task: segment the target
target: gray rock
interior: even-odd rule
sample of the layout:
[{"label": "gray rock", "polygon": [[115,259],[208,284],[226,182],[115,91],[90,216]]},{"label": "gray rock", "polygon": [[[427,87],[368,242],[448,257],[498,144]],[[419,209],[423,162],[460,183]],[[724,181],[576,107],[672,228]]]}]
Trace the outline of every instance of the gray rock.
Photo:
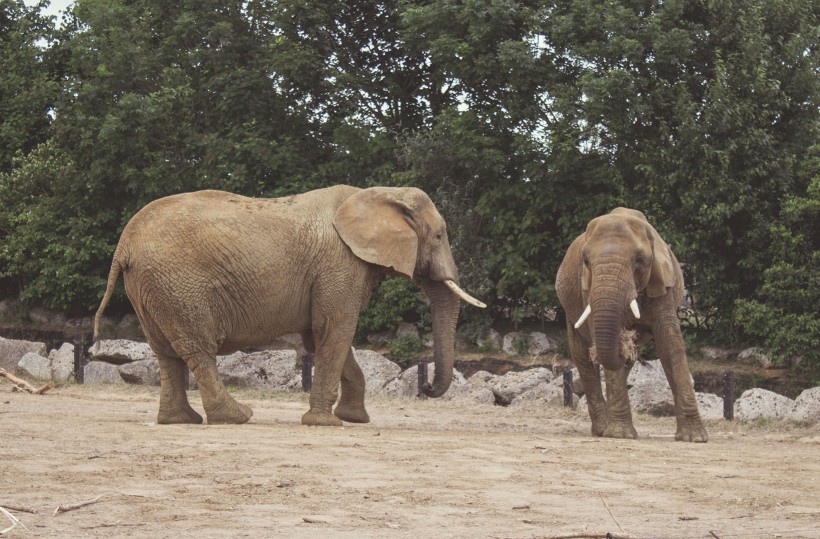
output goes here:
[{"label": "gray rock", "polygon": [[124,364],[118,367],[119,373],[122,378],[126,383],[142,385],[156,386],[160,386],[160,372],[157,359],[151,358]]},{"label": "gray rock", "polygon": [[700,352],[704,359],[716,361],[727,360],[737,355],[737,350],[728,349],[712,346],[705,346],[700,349]]},{"label": "gray rock", "polygon": [[66,324],[66,316],[62,313],[41,308],[34,308],[29,311],[28,315],[30,320],[36,324],[48,326],[60,326]]},{"label": "gray rock", "polygon": [[766,368],[771,367],[772,363],[771,359],[759,348],[753,347],[742,351],[738,354],[737,359],[742,362],[749,364],[756,365]]},{"label": "gray rock", "polygon": [[503,338],[499,332],[491,328],[490,328],[477,338],[476,343],[480,348],[487,350],[501,350],[503,345]]},{"label": "gray rock", "polygon": [[122,384],[124,381],[119,373],[118,367],[116,365],[102,361],[92,361],[85,365],[83,379],[85,384],[110,383]]},{"label": "gray rock", "polygon": [[481,370],[476,372],[471,376],[467,379],[468,383],[473,384],[486,384],[498,376],[487,371]]},{"label": "gray rock", "polygon": [[[630,403],[633,408],[657,416],[665,416],[674,415],[674,399],[663,369],[659,360],[636,362],[627,379]],[[690,374],[690,384],[694,384]]]},{"label": "gray rock", "polygon": [[51,379],[56,382],[66,382],[74,378],[74,356],[75,348],[73,344],[67,343],[63,343],[59,349],[54,349],[49,352],[49,357],[51,373]]},{"label": "gray rock", "polygon": [[117,325],[118,328],[126,328],[126,327],[139,325],[139,320],[137,316],[133,313],[129,313],[124,315]]},{"label": "gray rock", "polygon": [[226,356],[217,356],[217,368],[224,383],[236,387],[265,387],[283,389],[292,381],[297,372],[296,367],[297,355],[294,350],[269,350],[248,354],[239,352]]},{"label": "gray rock", "polygon": [[[383,393],[397,396],[416,397],[418,393],[418,366],[416,365],[405,370],[398,376],[386,384],[379,393]],[[466,384],[466,380],[462,374],[453,368],[453,376],[450,388],[441,398],[445,400],[452,397],[454,393],[454,387],[459,385]],[[432,381],[435,373],[435,363],[428,363],[428,380]]]},{"label": "gray rock", "polygon": [[155,354],[147,343],[133,341],[122,339],[114,339],[112,340],[101,340],[93,344],[89,349],[89,358],[93,361],[103,361],[111,363],[120,364],[147,359],[156,358]]},{"label": "gray rock", "polygon": [[820,386],[803,391],[796,399],[790,415],[790,419],[798,421],[820,422]]},{"label": "gray rock", "polygon": [[[653,383],[657,381],[663,381],[669,389],[668,382],[660,360],[656,359],[642,362],[636,362],[631,370],[627,380],[627,385],[630,387],[644,383]],[[689,381],[691,386],[694,387],[694,380],[690,372],[689,374]]]},{"label": "gray rock", "polygon": [[711,393],[696,393],[696,398],[698,405],[699,413],[702,420],[717,420],[723,418],[723,412],[724,402],[722,397]]},{"label": "gray rock", "polygon": [[0,337],[0,367],[10,372],[14,372],[20,360],[28,353],[35,353],[45,357],[49,354],[46,344],[41,342],[34,342],[21,340],[7,339]]},{"label": "gray rock", "polygon": [[509,404],[517,397],[526,391],[539,385],[549,383],[553,377],[549,369],[543,367],[539,367],[518,372],[509,372],[502,376],[498,376],[492,379],[487,381],[496,396],[496,402],[503,405]]},{"label": "gray rock", "polygon": [[484,404],[494,405],[496,401],[495,395],[490,387],[485,384],[468,383],[464,384],[455,384],[451,386],[446,395],[452,402],[476,402]]},{"label": "gray rock", "polygon": [[734,403],[734,414],[737,419],[741,420],[770,419],[779,420],[786,419],[792,416],[792,411],[795,405],[795,401],[784,396],[761,388],[754,388],[744,392]]},{"label": "gray rock", "polygon": [[366,395],[372,395],[378,393],[390,381],[397,377],[401,371],[401,367],[378,353],[371,350],[358,350],[354,349],[354,356],[364,375],[365,379],[365,387]]},{"label": "gray rock", "polygon": [[42,380],[51,380],[51,371],[48,358],[42,356],[36,353],[30,352],[24,355],[19,361],[17,366],[20,371],[24,372],[33,377]]},{"label": "gray rock", "polygon": [[366,338],[369,344],[376,345],[386,345],[392,341],[394,336],[392,331],[381,331],[383,332],[378,332],[367,335]]},{"label": "gray rock", "polygon": [[65,322],[65,326],[79,328],[84,328],[90,330],[93,326],[93,317],[85,317],[83,318],[75,318],[69,319]]},{"label": "gray rock", "polygon": [[409,336],[414,338],[418,340],[420,339],[418,328],[414,324],[403,322],[397,327],[395,334],[396,337],[401,336]]},{"label": "gray rock", "polygon": [[[552,383],[548,382],[542,382],[537,385],[525,391],[513,398],[510,406],[519,406],[526,402],[537,402],[548,406],[559,407],[564,406],[564,400],[563,387],[559,387]],[[573,400],[572,405],[573,408],[577,407],[579,399],[577,395],[572,395]]]},{"label": "gray rock", "polygon": [[548,337],[544,334],[539,332],[524,333],[520,332],[512,332],[504,336],[502,346],[503,351],[510,355],[521,355],[522,353],[526,355],[534,356],[557,350],[558,346],[557,341]]}]

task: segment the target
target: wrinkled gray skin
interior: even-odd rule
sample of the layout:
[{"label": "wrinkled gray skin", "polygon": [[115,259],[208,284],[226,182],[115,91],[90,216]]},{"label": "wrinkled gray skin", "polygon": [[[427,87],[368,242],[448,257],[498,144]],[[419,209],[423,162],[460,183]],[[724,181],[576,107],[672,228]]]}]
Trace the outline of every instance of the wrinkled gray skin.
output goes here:
[{"label": "wrinkled gray skin", "polygon": [[[218,191],[204,191],[171,196],[149,203],[126,225],[114,255],[106,292],[95,319],[95,339],[99,333],[99,320],[110,298],[119,273],[123,272],[126,289],[149,343],[159,359],[161,386],[158,423],[202,423],[202,417],[188,404],[184,371],[189,368],[198,383],[208,423],[245,423],[252,415],[251,409],[231,398],[217,373],[215,356],[262,344],[286,333],[301,332],[306,349],[316,355],[309,410],[301,420],[306,425],[341,425],[342,421],[369,422],[364,405],[364,377],[352,354],[351,346],[359,315],[380,280],[387,274],[402,275],[417,282],[430,300],[434,331],[435,379],[424,391],[433,398],[447,391],[452,377],[455,329],[461,301],[442,283],[446,278],[458,283],[458,273],[449,248],[445,223],[426,194],[415,188],[364,188],[337,186],[279,199],[254,199]],[[336,402],[341,381],[341,398]]]},{"label": "wrinkled gray skin", "polygon": [[[584,233],[571,244],[557,274],[556,287],[559,299],[566,313],[570,350],[579,372],[588,403],[593,435],[617,438],[637,438],[637,433],[633,425],[626,382],[632,364],[626,364],[619,350],[621,331],[636,329],[638,350],[653,340],[673,394],[677,424],[676,441],[707,442],[708,436],[700,417],[687,363],[677,312],[683,293],[683,276],[675,256],[640,211],[619,208],[608,214],[592,220]],[[597,360],[604,367],[607,397],[603,397],[598,366],[591,362],[589,348],[595,344]],[[592,313],[577,330],[574,326],[588,304]],[[640,309],[640,318],[636,319],[628,305],[636,298]]]}]

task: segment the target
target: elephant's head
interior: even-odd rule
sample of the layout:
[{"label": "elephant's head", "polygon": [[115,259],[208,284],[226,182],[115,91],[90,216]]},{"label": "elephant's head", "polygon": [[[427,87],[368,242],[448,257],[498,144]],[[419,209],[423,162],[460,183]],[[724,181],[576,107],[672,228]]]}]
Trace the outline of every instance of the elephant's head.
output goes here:
[{"label": "elephant's head", "polygon": [[336,230],[355,255],[367,262],[388,268],[418,282],[430,300],[432,311],[435,365],[435,380],[424,388],[424,393],[431,397],[439,397],[447,391],[452,379],[455,333],[460,306],[459,298],[479,307],[486,306],[460,290],[458,273],[449,245],[445,222],[428,196],[421,190],[414,188],[397,188],[376,187],[362,190],[351,196],[340,205],[334,219]]},{"label": "elephant's head", "polygon": [[611,213],[591,220],[582,239],[581,260],[576,262],[580,268],[581,289],[586,307],[574,327],[579,328],[589,318],[598,361],[606,368],[613,370],[621,368],[625,363],[619,352],[619,344],[621,333],[629,317],[640,318],[639,294],[651,299],[664,296],[669,288],[675,286],[676,278],[672,253],[641,212],[624,208],[616,208]]}]

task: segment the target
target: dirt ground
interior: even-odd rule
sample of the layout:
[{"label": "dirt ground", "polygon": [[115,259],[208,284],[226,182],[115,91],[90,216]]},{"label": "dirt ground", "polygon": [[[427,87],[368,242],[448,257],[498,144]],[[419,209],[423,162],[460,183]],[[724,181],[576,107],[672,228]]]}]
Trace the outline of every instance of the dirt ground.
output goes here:
[{"label": "dirt ground", "polygon": [[[371,424],[330,428],[303,427],[298,421],[307,408],[306,395],[237,390],[236,396],[255,410],[250,423],[239,426],[156,426],[157,388],[66,385],[41,396],[11,392],[11,386],[0,379],[0,504],[21,521],[8,537],[364,537],[545,538],[568,537],[659,537],[679,538],[820,537],[820,425],[750,424],[720,421],[707,423],[711,439],[706,445],[674,442],[674,419],[637,416],[638,441],[590,438],[587,414],[532,405],[518,408],[376,397],[368,401]],[[55,515],[55,508],[98,498],[97,502]],[[191,392],[191,403],[201,411],[198,393]],[[0,512],[0,531],[12,522]]]}]

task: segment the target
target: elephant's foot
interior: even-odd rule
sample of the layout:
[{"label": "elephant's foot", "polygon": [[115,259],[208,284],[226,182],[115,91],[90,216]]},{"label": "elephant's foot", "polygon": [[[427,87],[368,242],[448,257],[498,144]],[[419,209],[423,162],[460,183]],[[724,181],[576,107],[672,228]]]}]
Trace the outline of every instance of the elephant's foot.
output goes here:
[{"label": "elephant's foot", "polygon": [[602,433],[602,437],[628,439],[637,439],[637,432],[631,422],[612,422],[610,421]]},{"label": "elephant's foot", "polygon": [[675,436],[676,441],[694,442],[699,443],[704,443],[708,441],[708,435],[699,417],[687,418],[678,422],[676,435]]},{"label": "elephant's foot", "polygon": [[606,431],[607,425],[606,421],[597,421],[593,420],[591,427],[591,434],[596,437],[600,437],[604,436],[604,432]]},{"label": "elephant's foot", "polygon": [[301,422],[303,425],[316,426],[342,426],[342,420],[334,415],[328,412],[320,410],[311,409],[302,416]]},{"label": "elephant's foot", "polygon": [[161,406],[156,420],[158,424],[199,424],[203,423],[203,417],[186,403],[182,409],[176,408],[171,408],[165,409]]},{"label": "elephant's foot", "polygon": [[252,409],[238,402],[229,395],[221,403],[214,408],[210,410],[206,408],[207,419],[209,424],[242,424],[247,422],[253,414]]},{"label": "elephant's foot", "polygon": [[363,405],[356,405],[345,403],[339,403],[334,410],[334,415],[344,421],[352,423],[370,423],[370,418]]}]

